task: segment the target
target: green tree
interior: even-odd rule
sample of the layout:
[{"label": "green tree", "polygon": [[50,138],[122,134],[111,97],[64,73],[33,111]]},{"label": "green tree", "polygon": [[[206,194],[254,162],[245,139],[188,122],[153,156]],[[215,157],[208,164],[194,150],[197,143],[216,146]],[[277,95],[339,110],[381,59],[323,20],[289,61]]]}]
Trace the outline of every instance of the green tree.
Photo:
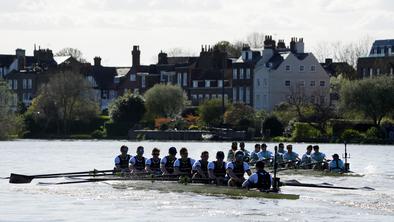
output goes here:
[{"label": "green tree", "polygon": [[284,129],[283,125],[276,116],[270,116],[266,118],[263,124],[263,131],[265,136],[274,137],[278,136],[282,136]]},{"label": "green tree", "polygon": [[231,57],[239,57],[241,54],[242,48],[244,44],[245,43],[239,42],[231,43],[227,41],[220,41],[214,45],[214,49],[216,49],[222,52],[227,52],[228,56]]},{"label": "green tree", "polygon": [[386,76],[381,76],[374,78],[370,79],[366,79],[346,82],[341,88],[340,93],[341,107],[345,110],[349,112],[360,112],[366,117],[372,120],[376,126],[379,126],[383,118],[389,115],[394,112],[394,79],[390,77]]},{"label": "green tree", "polygon": [[254,121],[256,117],[255,114],[255,110],[250,106],[246,105],[242,103],[234,103],[232,107],[225,112],[224,118],[224,122],[228,125],[232,126],[234,128],[245,130],[249,127],[254,125]]},{"label": "green tree", "polygon": [[157,117],[168,117],[172,118],[180,114],[184,107],[187,99],[186,95],[182,88],[176,85],[166,84],[157,84],[145,92],[144,96],[145,100],[145,104],[148,115],[154,118]]},{"label": "green tree", "polygon": [[133,125],[137,123],[141,120],[144,115],[146,110],[145,108],[144,101],[141,96],[135,95],[129,92],[127,92],[122,96],[118,97],[113,103],[112,102],[109,108],[109,113],[110,117],[113,122],[118,122],[127,123]]},{"label": "green tree", "polygon": [[13,95],[6,82],[0,79],[0,140],[4,140],[10,138],[11,135],[16,133],[16,130],[19,128],[18,124],[18,120],[17,118],[14,114],[11,106],[11,102],[13,98]]},{"label": "green tree", "polygon": [[[200,104],[198,108],[198,113],[202,122],[209,126],[218,127],[222,125],[223,121],[223,115],[222,100],[220,99],[210,99],[212,100],[207,100]],[[227,103],[225,105],[225,110],[229,110],[231,106]]]},{"label": "green tree", "polygon": [[94,97],[93,91],[81,74],[70,71],[60,71],[53,74],[48,83],[42,86],[37,97],[33,101],[31,108],[30,106],[28,112],[35,114],[36,120],[42,119],[46,119],[46,127],[52,120],[57,124],[58,133],[65,135],[69,134],[70,127],[70,123],[75,120],[88,120],[97,117],[99,112],[98,104]]}]

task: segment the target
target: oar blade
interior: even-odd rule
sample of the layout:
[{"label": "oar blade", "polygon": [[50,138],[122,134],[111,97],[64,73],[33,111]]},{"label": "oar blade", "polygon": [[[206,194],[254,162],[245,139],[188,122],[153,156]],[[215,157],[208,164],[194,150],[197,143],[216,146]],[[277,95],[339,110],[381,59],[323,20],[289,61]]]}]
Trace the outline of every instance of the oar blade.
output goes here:
[{"label": "oar blade", "polygon": [[30,183],[31,183],[31,181],[35,178],[32,176],[30,176],[18,174],[11,173],[9,179],[9,183],[17,184]]}]

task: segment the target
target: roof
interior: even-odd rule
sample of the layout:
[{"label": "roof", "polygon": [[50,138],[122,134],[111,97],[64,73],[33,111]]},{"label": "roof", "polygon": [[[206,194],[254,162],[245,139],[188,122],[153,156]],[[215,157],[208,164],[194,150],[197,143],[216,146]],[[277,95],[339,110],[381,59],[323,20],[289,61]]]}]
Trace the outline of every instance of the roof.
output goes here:
[{"label": "roof", "polygon": [[373,47],[380,46],[393,46],[394,44],[394,39],[388,39],[384,40],[375,40],[373,44]]},{"label": "roof", "polygon": [[55,56],[53,57],[54,59],[58,65],[64,62],[70,58],[72,56]]},{"label": "roof", "polygon": [[7,67],[11,65],[12,63],[16,58],[16,56],[14,55],[0,55],[0,67],[5,67],[3,66]]}]

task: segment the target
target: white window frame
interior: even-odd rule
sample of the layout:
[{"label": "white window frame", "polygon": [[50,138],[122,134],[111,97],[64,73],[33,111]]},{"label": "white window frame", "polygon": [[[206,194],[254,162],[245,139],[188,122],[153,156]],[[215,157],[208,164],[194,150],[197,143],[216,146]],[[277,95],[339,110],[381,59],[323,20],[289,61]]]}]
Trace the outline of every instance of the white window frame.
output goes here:
[{"label": "white window frame", "polygon": [[198,88],[198,80],[193,80],[193,88]]},{"label": "white window frame", "polygon": [[240,80],[244,79],[244,69],[242,68],[240,68],[240,75],[239,79],[242,79]]},{"label": "white window frame", "polygon": [[311,80],[310,82],[310,86],[313,87],[317,86],[316,85],[316,84],[315,80]]},{"label": "white window frame", "polygon": [[244,93],[245,87],[239,87],[239,101],[244,102],[245,102],[244,95]]},{"label": "white window frame", "polygon": [[13,89],[16,90],[18,89],[18,81],[19,80],[15,79],[13,81]]},{"label": "white window frame", "polygon": [[250,87],[246,87],[245,90],[246,104],[250,104],[250,93],[251,95],[250,91]]},{"label": "white window frame", "polygon": [[300,65],[299,68],[300,73],[301,72],[305,72],[305,66],[304,65]]},{"label": "white window frame", "polygon": [[222,88],[223,86],[223,80],[218,80],[218,87]]},{"label": "white window frame", "polygon": [[130,74],[130,81],[136,81],[136,74]]},{"label": "white window frame", "polygon": [[289,80],[285,80],[285,84],[283,84],[287,87],[290,87],[291,85],[291,81]]},{"label": "white window frame", "polygon": [[13,89],[13,80],[8,80],[8,85],[9,89]]},{"label": "white window frame", "polygon": [[285,67],[285,71],[290,72],[291,70],[291,66],[290,65],[286,65]]},{"label": "white window frame", "polygon": [[28,89],[32,89],[32,79],[28,79],[27,82],[27,87]]},{"label": "white window frame", "polygon": [[377,69],[376,73],[377,71],[377,75],[380,75],[380,68],[377,68]]},{"label": "white window frame", "polygon": [[390,70],[390,75],[393,75],[394,73],[393,67],[391,67]]},{"label": "white window frame", "polygon": [[301,80],[299,81],[300,87],[305,87],[305,80]]},{"label": "white window frame", "polygon": [[246,68],[246,79],[250,79],[251,77],[251,72],[250,68]]},{"label": "white window frame", "polygon": [[183,86],[187,86],[187,81],[188,77],[186,72],[184,73],[183,74],[183,80],[182,78],[183,82]]},{"label": "white window frame", "polygon": [[234,68],[233,71],[233,79],[236,80],[237,78],[237,68]]},{"label": "white window frame", "polygon": [[321,80],[323,81],[320,81],[319,85],[322,87],[325,87],[326,86],[325,81]]},{"label": "white window frame", "polygon": [[182,74],[181,73],[177,73],[177,83],[180,87],[182,83]]},{"label": "white window frame", "polygon": [[206,88],[210,88],[211,84],[210,85],[211,81],[209,80],[205,80],[205,86]]},{"label": "white window frame", "polygon": [[373,68],[370,68],[369,72],[370,71],[369,73],[371,78],[373,77]]},{"label": "white window frame", "polygon": [[239,88],[235,87],[233,89],[233,102],[236,102],[237,100],[238,89]]},{"label": "white window frame", "polygon": [[316,66],[312,65],[310,68],[311,73],[312,72],[316,72]]}]

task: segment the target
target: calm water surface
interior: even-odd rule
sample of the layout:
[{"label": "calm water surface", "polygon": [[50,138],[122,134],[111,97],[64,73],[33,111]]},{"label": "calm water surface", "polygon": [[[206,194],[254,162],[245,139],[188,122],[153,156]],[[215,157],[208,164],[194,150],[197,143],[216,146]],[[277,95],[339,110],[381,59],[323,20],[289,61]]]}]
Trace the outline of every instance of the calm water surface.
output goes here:
[{"label": "calm water surface", "polygon": [[[340,186],[374,187],[376,191],[351,191],[288,187],[282,187],[282,192],[300,194],[300,200],[274,200],[249,198],[235,199],[220,197],[211,197],[193,194],[167,193],[152,191],[138,191],[130,189],[123,190],[115,189],[104,183],[94,183],[54,186],[39,186],[36,179],[30,184],[8,184],[8,180],[0,180],[0,221],[147,221],[318,221],[394,221],[394,162],[391,157],[394,150],[394,146],[348,145],[348,151],[351,155],[351,170],[366,176],[362,177],[311,177],[296,175],[282,177],[282,179],[296,179],[302,182],[319,183],[327,182]],[[0,142],[0,176],[8,176],[11,172],[25,174],[82,171],[94,169],[112,169],[113,159],[118,153],[120,145],[125,144],[130,147],[129,151],[134,155],[137,145],[144,145],[145,151],[148,155],[153,147],[159,147],[165,155],[170,146],[189,148],[189,153],[193,158],[198,159],[200,152],[206,150],[211,151],[211,160],[218,149],[227,151],[230,143],[176,142],[139,142],[117,141],[64,141],[20,140],[21,141]],[[344,146],[340,144],[321,144],[321,150],[327,154],[343,153]],[[300,154],[304,152],[306,144],[294,144],[294,150]],[[246,147],[251,151],[254,144],[247,142]],[[48,179],[43,181],[56,181],[65,179]],[[274,144],[268,144],[271,151]]]}]

